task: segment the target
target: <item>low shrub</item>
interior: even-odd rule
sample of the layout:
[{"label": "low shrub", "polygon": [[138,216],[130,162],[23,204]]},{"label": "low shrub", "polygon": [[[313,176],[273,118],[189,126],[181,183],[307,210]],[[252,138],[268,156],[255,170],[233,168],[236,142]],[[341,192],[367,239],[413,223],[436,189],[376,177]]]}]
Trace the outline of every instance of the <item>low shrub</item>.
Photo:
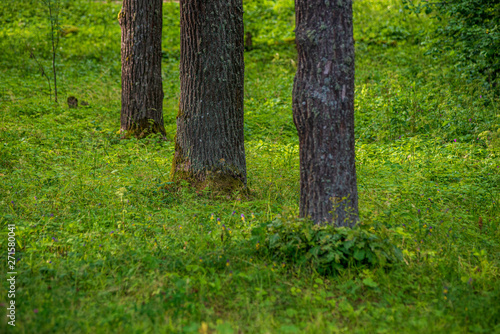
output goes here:
[{"label": "low shrub", "polygon": [[330,225],[317,225],[307,219],[297,218],[287,219],[277,218],[269,224],[262,224],[252,231],[252,240],[259,251],[268,253],[275,261],[285,261],[300,265],[309,265],[315,268],[320,274],[332,274],[344,268],[381,267],[402,261],[402,252],[390,242],[390,230],[383,228],[375,229],[373,225],[358,224],[353,228],[337,227]]}]

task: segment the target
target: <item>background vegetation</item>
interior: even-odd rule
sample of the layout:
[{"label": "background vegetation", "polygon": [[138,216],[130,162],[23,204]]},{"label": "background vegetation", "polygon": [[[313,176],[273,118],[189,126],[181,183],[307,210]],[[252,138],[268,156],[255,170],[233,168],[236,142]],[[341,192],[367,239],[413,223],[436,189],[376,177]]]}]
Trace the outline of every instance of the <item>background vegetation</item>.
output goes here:
[{"label": "background vegetation", "polygon": [[418,15],[424,12],[438,21],[432,29],[428,30],[426,43],[429,47],[427,53],[436,56],[446,54],[454,59],[456,69],[462,72],[460,76],[470,82],[480,80],[485,87],[498,87],[500,76],[500,3],[486,0],[453,0],[441,2],[415,1],[404,0],[405,8]]},{"label": "background vegetation", "polygon": [[[298,141],[291,114],[291,91],[295,69],[293,0],[245,0],[246,30],[253,33],[253,49],[246,52],[245,130],[250,195],[240,194],[222,198],[169,183],[179,91],[179,4],[164,2],[163,58],[164,112],[168,141],[155,138],[119,140],[120,89],[120,29],[117,19],[120,3],[80,0],[59,2],[58,88],[61,102],[71,95],[90,104],[69,110],[65,103],[53,104],[40,64],[50,76],[50,24],[46,6],[35,0],[0,2],[0,175],[1,277],[6,273],[7,223],[17,225],[17,323],[10,331],[18,333],[146,333],[150,332],[221,333],[251,333],[402,332],[407,333],[500,332],[500,206],[500,137],[498,92],[480,76],[464,78],[452,53],[427,57],[429,34],[439,24],[424,13],[417,16],[405,10],[403,3],[395,0],[354,0],[356,52],[356,152],[362,226],[354,231],[317,231],[298,219],[299,174]],[[320,250],[304,246],[337,234],[341,236]],[[7,329],[5,307],[0,308],[0,331]],[[0,303],[6,303],[6,280],[0,286]],[[290,251],[297,243],[301,252]]]}]

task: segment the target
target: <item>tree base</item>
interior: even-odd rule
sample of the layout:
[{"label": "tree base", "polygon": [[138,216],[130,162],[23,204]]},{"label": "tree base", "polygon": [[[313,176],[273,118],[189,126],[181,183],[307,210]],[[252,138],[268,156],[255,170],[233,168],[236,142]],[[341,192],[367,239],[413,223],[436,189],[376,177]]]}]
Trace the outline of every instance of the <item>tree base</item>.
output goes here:
[{"label": "tree base", "polygon": [[121,127],[120,131],[122,135],[122,139],[128,139],[134,137],[140,139],[144,138],[152,134],[161,133],[162,137],[166,139],[166,133],[164,127],[153,121],[149,120],[143,120],[145,121],[135,123],[130,125],[128,129]]},{"label": "tree base", "polygon": [[237,191],[249,195],[249,189],[240,178],[218,172],[208,172],[196,174],[184,171],[176,171],[173,175],[172,182],[179,182],[183,180],[187,181],[192,187],[199,191],[207,191],[207,190],[215,195],[230,195]]}]

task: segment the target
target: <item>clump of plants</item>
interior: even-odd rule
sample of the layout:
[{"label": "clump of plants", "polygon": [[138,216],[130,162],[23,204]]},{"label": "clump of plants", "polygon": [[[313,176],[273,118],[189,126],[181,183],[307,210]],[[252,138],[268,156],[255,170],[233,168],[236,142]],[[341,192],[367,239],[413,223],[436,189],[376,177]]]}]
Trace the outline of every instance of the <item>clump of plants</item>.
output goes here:
[{"label": "clump of plants", "polygon": [[261,252],[266,253],[276,261],[283,261],[299,265],[313,266],[320,274],[332,274],[346,268],[384,267],[402,261],[402,253],[391,241],[389,229],[381,227],[376,229],[374,225],[359,223],[354,228],[338,227],[331,225],[321,225],[313,224],[310,220],[301,218],[291,218],[285,219],[277,218],[268,224],[262,224],[252,231],[252,240],[256,248]]}]

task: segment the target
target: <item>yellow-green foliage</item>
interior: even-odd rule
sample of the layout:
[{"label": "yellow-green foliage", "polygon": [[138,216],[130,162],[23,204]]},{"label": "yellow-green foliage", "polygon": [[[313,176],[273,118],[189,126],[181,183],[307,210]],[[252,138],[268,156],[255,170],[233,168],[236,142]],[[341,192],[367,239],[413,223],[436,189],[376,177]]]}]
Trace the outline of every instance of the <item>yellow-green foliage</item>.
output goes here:
[{"label": "yellow-green foliage", "polygon": [[79,28],[78,28],[74,26],[62,26],[60,30],[60,35],[63,37],[65,37],[72,34],[75,34],[79,32]]},{"label": "yellow-green foliage", "polygon": [[[245,54],[245,146],[250,196],[236,192],[231,196],[191,187],[187,182],[170,182],[179,99],[179,3],[164,1],[163,62],[164,116],[167,140],[159,137],[120,139],[120,26],[116,19],[121,3],[83,0],[61,1],[60,24],[78,27],[79,32],[59,41],[57,58],[58,84],[62,102],[70,95],[90,103],[88,107],[68,109],[66,103],[54,104],[36,61],[26,51],[26,40],[44,68],[52,66],[47,15],[36,0],[0,1],[0,257],[4,276],[7,260],[6,225],[16,224],[16,333],[306,333],[498,333],[500,286],[500,157],[498,153],[498,94],[477,82],[464,82],[450,59],[426,57],[419,30],[433,23],[424,16],[408,18],[395,0],[354,0],[356,45],[356,149],[361,229],[341,232],[353,240],[344,263],[339,253],[349,240],[326,233],[328,252],[310,254],[303,263],[269,248],[269,228],[293,246],[297,235],[283,230],[283,226],[298,217],[299,185],[299,144],[293,122],[291,93],[297,64],[294,44],[274,43],[293,37],[293,1],[245,1],[246,19],[256,30],[254,49]],[[366,254],[379,252],[392,246],[402,250],[403,259],[389,266],[374,266],[364,262]],[[334,271],[321,270],[316,260],[328,259],[342,264]],[[7,285],[0,283],[0,303],[7,303]],[[362,242],[374,235],[376,244]],[[5,318],[6,307],[1,307],[0,316]],[[310,249],[318,246],[312,238]]]}]

